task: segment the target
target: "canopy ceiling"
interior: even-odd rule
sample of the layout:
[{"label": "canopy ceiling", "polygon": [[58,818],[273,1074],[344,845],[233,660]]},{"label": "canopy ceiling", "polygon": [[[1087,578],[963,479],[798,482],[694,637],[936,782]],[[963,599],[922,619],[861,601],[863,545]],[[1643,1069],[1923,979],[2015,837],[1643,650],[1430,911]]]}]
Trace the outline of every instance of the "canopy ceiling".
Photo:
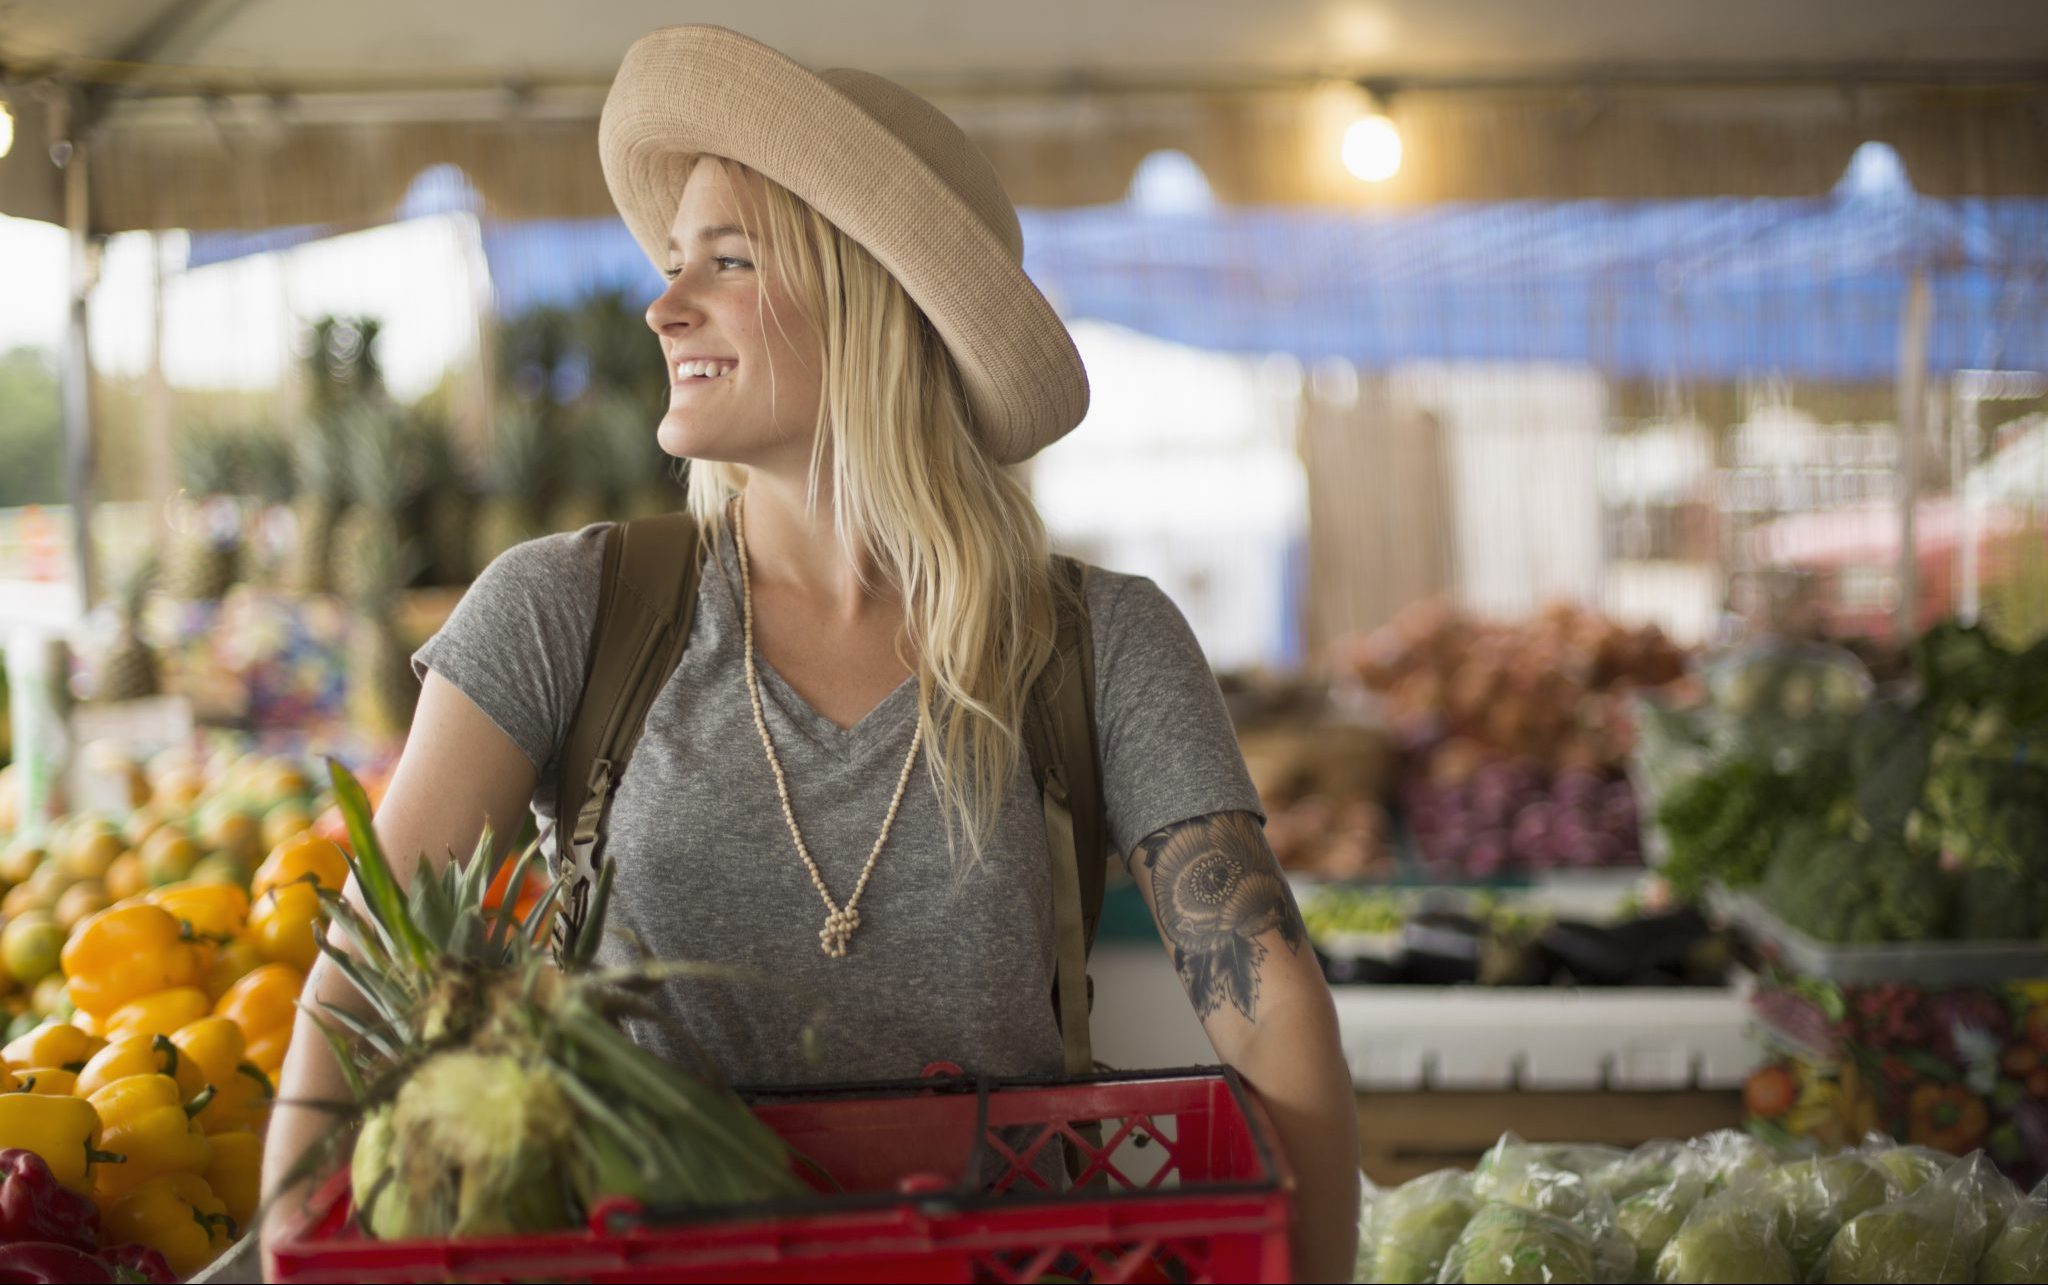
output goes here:
[{"label": "canopy ceiling", "polygon": [[[1344,203],[1535,197],[1825,193],[1857,143],[1875,137],[1896,145],[1924,193],[2048,193],[2048,6],[2034,0],[1717,0],[1714,4],[1612,0],[1040,0],[749,1],[367,0],[324,6],[297,0],[0,0],[0,69],[12,87],[21,141],[0,167],[0,212],[59,218],[58,179],[46,156],[55,86],[76,118],[92,119],[92,222],[98,231],[147,226],[228,227],[382,217],[427,164],[461,164],[494,212],[511,217],[590,216],[609,211],[593,148],[595,111],[623,49],[639,34],[668,22],[720,21],[816,65],[859,65],[899,77],[940,99],[988,150],[1020,204],[1092,204],[1119,196],[1138,157],[1166,146],[1191,154],[1226,201]],[[1393,184],[1365,190],[1334,169],[1330,119],[1305,93],[1326,75],[1373,78],[1391,85],[1411,161]]]}]

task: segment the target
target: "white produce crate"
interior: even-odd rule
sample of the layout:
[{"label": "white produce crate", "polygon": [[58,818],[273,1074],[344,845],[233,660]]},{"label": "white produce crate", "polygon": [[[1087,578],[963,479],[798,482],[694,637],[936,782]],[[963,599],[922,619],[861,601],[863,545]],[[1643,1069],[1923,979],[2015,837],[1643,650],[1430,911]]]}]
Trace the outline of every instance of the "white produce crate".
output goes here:
[{"label": "white produce crate", "polygon": [[1602,989],[1387,986],[1342,986],[1333,988],[1347,1058],[1357,1087],[1369,1089],[1679,1090],[1739,1087],[1759,1058],[1750,1030],[1750,979],[1745,976],[1725,989]]},{"label": "white produce crate", "polygon": [[[1351,986],[1333,987],[1344,1046],[1355,1084],[1362,1089],[1674,1090],[1739,1088],[1759,1057],[1749,1032],[1751,979],[1741,974],[1727,989],[1609,989]],[[1105,943],[1098,945],[1090,964],[1097,985],[1091,1026],[1097,1058],[1120,1069],[1193,1065],[1214,1057],[1165,952],[1157,944]]]}]

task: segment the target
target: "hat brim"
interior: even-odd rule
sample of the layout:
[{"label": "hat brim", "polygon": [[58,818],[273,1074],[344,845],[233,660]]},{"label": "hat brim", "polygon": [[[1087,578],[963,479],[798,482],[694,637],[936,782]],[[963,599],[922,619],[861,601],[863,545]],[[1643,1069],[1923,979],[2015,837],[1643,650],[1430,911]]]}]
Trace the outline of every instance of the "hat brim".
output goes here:
[{"label": "hat brim", "polygon": [[1023,460],[1078,425],[1089,404],[1085,369],[1066,327],[1007,247],[913,149],[823,78],[757,41],[721,27],[694,25],[660,29],[637,40],[626,54],[602,110],[599,153],[610,192],[631,233],[657,269],[666,267],[670,229],[691,164],[702,154],[738,161],[791,191],[869,251],[903,285],[946,343],[962,376],[974,428],[986,449],[1003,464]]}]

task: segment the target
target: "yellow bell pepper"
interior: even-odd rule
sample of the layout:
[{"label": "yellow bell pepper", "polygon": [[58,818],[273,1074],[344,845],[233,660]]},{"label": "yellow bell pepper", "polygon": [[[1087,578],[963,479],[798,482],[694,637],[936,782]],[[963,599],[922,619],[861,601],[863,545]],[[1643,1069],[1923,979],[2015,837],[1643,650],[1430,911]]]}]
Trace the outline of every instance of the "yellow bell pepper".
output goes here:
[{"label": "yellow bell pepper", "polygon": [[101,1150],[102,1132],[100,1117],[89,1100],[83,1098],[14,1093],[0,1095],[0,1149],[23,1147],[42,1158],[61,1185],[83,1194],[91,1194],[96,1170],[107,1167],[98,1163],[110,1154]]},{"label": "yellow bell pepper", "polygon": [[101,1165],[94,1174],[93,1196],[104,1207],[150,1179],[175,1173],[196,1175],[204,1171],[211,1158],[210,1142],[194,1117],[211,1099],[211,1090],[204,1090],[188,1104],[175,1080],[163,1075],[137,1075],[118,1080],[93,1094],[88,1100],[100,1117],[102,1146],[125,1157],[124,1162]]},{"label": "yellow bell pepper", "polygon": [[317,923],[321,908],[317,889],[309,882],[296,882],[274,888],[259,899],[249,921],[249,934],[267,959],[307,972],[318,955]]},{"label": "yellow bell pepper", "polygon": [[144,901],[161,907],[189,926],[195,935],[226,941],[241,935],[245,929],[250,907],[250,897],[243,889],[233,883],[201,883],[186,882],[164,886],[144,895]]},{"label": "yellow bell pepper", "polygon": [[251,894],[259,900],[274,888],[310,879],[321,887],[341,891],[349,874],[346,856],[337,843],[306,830],[278,845],[258,868],[252,878]]},{"label": "yellow bell pepper", "polygon": [[246,937],[239,937],[218,948],[206,964],[201,979],[201,987],[213,1002],[217,1002],[233,984],[267,962],[258,945]]},{"label": "yellow bell pepper", "polygon": [[74,929],[60,956],[71,1002],[81,1011],[104,1018],[128,1002],[163,990],[194,985],[200,977],[199,960],[181,922],[160,906],[143,904],[116,906],[87,918]]},{"label": "yellow bell pepper", "polygon": [[184,1098],[189,1099],[204,1090],[205,1081],[199,1067],[183,1055],[168,1036],[131,1035],[109,1044],[87,1062],[79,1073],[75,1092],[82,1097],[89,1097],[116,1081],[139,1075],[168,1075],[176,1081]]},{"label": "yellow bell pepper", "polygon": [[77,1080],[77,1073],[68,1069],[56,1067],[23,1068],[16,1076],[18,1090],[27,1093],[55,1096],[74,1096]]},{"label": "yellow bell pepper", "polygon": [[281,1062],[298,1012],[297,1001],[306,981],[303,972],[285,964],[266,964],[237,981],[215,1005],[214,1014],[230,1018],[241,1028],[246,1042],[245,1057],[274,1077]]},{"label": "yellow bell pepper", "polygon": [[245,1039],[239,1026],[229,1018],[212,1015],[189,1024],[170,1038],[189,1064],[195,1066],[204,1082],[215,1089],[215,1095],[196,1118],[209,1135],[256,1126],[275,1093],[269,1078],[245,1057]]},{"label": "yellow bell pepper", "polygon": [[203,1178],[225,1204],[228,1213],[239,1227],[248,1227],[260,1202],[260,1174],[264,1139],[259,1133],[233,1130],[212,1136],[213,1156]]},{"label": "yellow bell pepper", "polygon": [[67,1023],[46,1021],[0,1049],[0,1063],[11,1069],[30,1066],[67,1067],[79,1070],[106,1042]]},{"label": "yellow bell pepper", "polygon": [[198,986],[185,986],[158,992],[129,1002],[106,1016],[103,1030],[110,1042],[132,1035],[150,1036],[167,1035],[209,1014],[212,1002]]},{"label": "yellow bell pepper", "polygon": [[179,1278],[196,1275],[229,1247],[235,1236],[235,1225],[226,1205],[205,1181],[195,1174],[164,1175],[145,1181],[102,1210],[103,1239],[111,1243],[139,1243],[159,1251]]}]

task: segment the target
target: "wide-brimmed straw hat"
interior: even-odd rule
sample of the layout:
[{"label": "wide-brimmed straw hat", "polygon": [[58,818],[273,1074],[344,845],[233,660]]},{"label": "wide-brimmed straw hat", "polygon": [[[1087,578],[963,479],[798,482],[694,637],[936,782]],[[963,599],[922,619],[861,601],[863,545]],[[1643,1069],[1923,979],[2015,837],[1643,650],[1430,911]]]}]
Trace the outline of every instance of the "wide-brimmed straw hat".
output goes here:
[{"label": "wide-brimmed straw hat", "polygon": [[700,154],[735,160],[789,189],[874,255],[906,289],[946,343],[961,372],[975,432],[996,460],[1022,461],[1078,424],[1088,405],[1088,384],[1080,357],[1064,324],[1022,269],[1022,238],[1016,214],[991,164],[952,121],[926,100],[881,76],[843,68],[814,73],[757,41],[715,25],[661,28],[635,41],[625,56],[604,104],[600,129],[601,160],[611,195],[631,232],[658,269],[668,267],[667,242],[690,166]]}]

